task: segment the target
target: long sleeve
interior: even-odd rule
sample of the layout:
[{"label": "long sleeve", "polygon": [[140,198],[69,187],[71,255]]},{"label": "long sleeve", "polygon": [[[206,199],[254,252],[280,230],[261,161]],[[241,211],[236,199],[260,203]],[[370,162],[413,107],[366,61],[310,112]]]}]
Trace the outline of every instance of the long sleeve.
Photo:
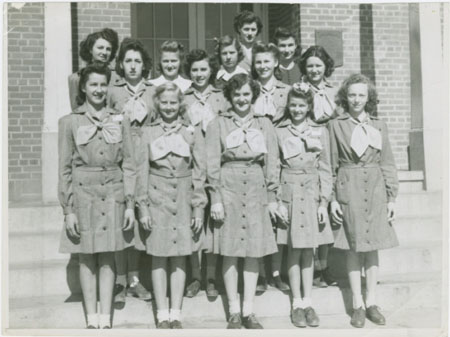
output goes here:
[{"label": "long sleeve", "polygon": [[220,138],[220,129],[219,118],[215,118],[215,119],[209,123],[206,132],[205,143],[206,149],[206,154],[207,182],[208,180],[207,189],[210,194],[211,200],[211,204],[222,203],[222,197],[220,184],[221,168],[221,151],[222,153]]},{"label": "long sleeve", "polygon": [[336,201],[336,183],[337,173],[339,166],[339,153],[338,146],[334,129],[335,125],[335,121],[331,121],[328,123],[328,127],[330,142],[329,140],[330,146],[330,155],[331,167],[332,185],[332,189],[331,194],[330,201]]},{"label": "long sleeve", "polygon": [[380,165],[383,176],[385,183],[387,195],[387,202],[395,202],[398,192],[399,184],[397,175],[397,171],[394,158],[389,140],[387,124],[383,123],[382,126],[382,145]]},{"label": "long sleeve", "polygon": [[320,183],[320,205],[327,207],[329,201],[332,193],[333,180],[332,175],[331,169],[330,148],[330,141],[328,131],[326,128],[321,128],[321,142],[323,147],[318,159],[318,167]]},{"label": "long sleeve", "polygon": [[150,147],[149,140],[150,142],[149,133],[149,127],[143,127],[142,131],[141,148],[136,150],[140,152],[140,156],[137,156],[137,160],[136,164],[137,168],[136,179],[136,204],[139,210],[139,217],[149,216],[149,207],[148,186],[149,164],[149,160],[150,156],[149,151]]},{"label": "long sleeve", "polygon": [[122,167],[124,183],[124,191],[125,195],[126,205],[128,209],[134,209],[135,205],[134,200],[135,195],[136,179],[136,165],[134,157],[134,152],[132,139],[130,129],[130,123],[128,119],[124,118],[122,123],[123,141],[123,156]]},{"label": "long sleeve", "polygon": [[75,74],[71,74],[68,78],[69,94],[70,103],[72,111],[76,109],[78,106],[76,99],[78,93],[79,77],[77,73],[73,73]]},{"label": "long sleeve", "polygon": [[208,201],[205,190],[206,176],[206,155],[205,140],[202,134],[201,127],[195,128],[194,138],[193,153],[192,152],[193,162],[192,176],[193,190],[192,205],[194,217],[203,219],[204,215],[204,209]]},{"label": "long sleeve", "polygon": [[72,163],[73,153],[75,150],[75,146],[71,131],[71,115],[67,115],[59,119],[58,128],[58,157],[59,161],[58,172],[58,195],[60,203],[63,208],[64,216],[73,212],[73,200],[72,177]]},{"label": "long sleeve", "polygon": [[277,202],[277,193],[278,191],[280,178],[279,173],[280,172],[279,165],[279,153],[278,142],[274,126],[272,124],[266,117],[263,121],[264,124],[267,149],[267,154],[265,155],[264,168],[267,189],[268,199],[269,202]]}]

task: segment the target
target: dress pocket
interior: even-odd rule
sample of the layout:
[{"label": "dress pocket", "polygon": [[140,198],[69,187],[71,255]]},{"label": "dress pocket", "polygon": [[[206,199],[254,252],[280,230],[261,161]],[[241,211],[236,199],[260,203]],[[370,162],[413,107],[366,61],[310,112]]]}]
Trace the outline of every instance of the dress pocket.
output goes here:
[{"label": "dress pocket", "polygon": [[78,221],[78,225],[80,229],[80,231],[90,231],[91,229],[91,221],[92,203],[90,200],[82,199],[83,200],[79,200],[78,204],[76,207],[76,213]]},{"label": "dress pocket", "polygon": [[341,204],[348,204],[350,196],[349,195],[349,189],[348,182],[343,180],[339,180],[339,178],[336,182],[336,200]]}]

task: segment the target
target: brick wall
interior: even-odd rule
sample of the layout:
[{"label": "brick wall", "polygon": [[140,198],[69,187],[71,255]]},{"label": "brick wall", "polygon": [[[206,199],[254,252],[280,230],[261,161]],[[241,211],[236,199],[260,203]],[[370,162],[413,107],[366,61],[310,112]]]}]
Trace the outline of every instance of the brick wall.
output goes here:
[{"label": "brick wall", "polygon": [[411,79],[410,70],[409,29],[409,11],[408,4],[383,4],[373,4],[373,20],[375,63],[375,73],[379,97],[378,116],[387,122],[390,132],[390,138],[397,166],[401,169],[408,169],[408,161],[407,148],[409,144],[409,132],[411,128],[411,122],[410,83]]},{"label": "brick wall", "polygon": [[9,199],[13,201],[39,198],[41,194],[41,133],[43,121],[44,91],[44,3],[26,3],[22,8],[14,8],[9,4],[5,4],[8,8],[8,135]]},{"label": "brick wall", "polygon": [[[120,2],[79,2],[77,5],[77,16],[78,24],[77,29],[78,37],[77,35],[78,44],[90,33],[106,28],[110,28],[115,30],[118,32],[120,41],[125,37],[131,37],[131,31],[130,24],[131,18],[130,7],[130,3]],[[83,62],[80,58],[79,65],[83,67]]]}]

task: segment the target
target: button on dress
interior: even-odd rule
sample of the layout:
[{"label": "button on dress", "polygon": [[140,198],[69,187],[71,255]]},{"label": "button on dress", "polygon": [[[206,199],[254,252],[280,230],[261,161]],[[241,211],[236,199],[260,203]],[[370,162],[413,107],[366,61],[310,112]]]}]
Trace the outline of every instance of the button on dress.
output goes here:
[{"label": "button on dress", "polygon": [[[165,155],[160,158],[152,148],[161,136],[166,135],[170,130],[165,128],[163,121],[159,118],[143,129],[143,156],[138,165],[138,194],[137,198],[138,206],[143,214],[149,214],[152,220],[152,229],[145,242],[147,254],[164,257],[189,255],[194,251],[196,243],[199,239],[191,229],[191,219],[194,217],[203,219],[207,199],[204,187],[206,178],[204,148],[204,140],[200,129],[192,126],[186,121],[179,118],[174,134],[182,137],[180,141],[185,143],[176,146],[188,145],[187,157],[177,154],[176,147],[172,149],[176,152],[170,151],[172,145],[162,146],[162,150]],[[143,191],[139,190],[146,186]]]},{"label": "button on dress", "polygon": [[293,248],[314,248],[320,245],[334,242],[329,221],[327,221],[320,232],[317,211],[319,205],[326,207],[331,197],[332,183],[328,132],[326,128],[313,122],[309,118],[301,125],[302,131],[297,130],[289,118],[283,120],[276,128],[281,160],[281,173],[280,198],[287,208],[289,215],[289,229],[277,228],[277,244],[287,244]]},{"label": "button on dress", "polygon": [[[58,195],[65,215],[73,213],[77,216],[79,228],[81,233],[80,239],[72,239],[63,228],[60,245],[60,253],[93,253],[118,251],[133,245],[133,231],[122,231],[125,208],[134,208],[134,194],[136,174],[136,169],[129,126],[129,122],[117,112],[107,108],[99,119],[91,116],[86,104],[76,108],[72,114],[62,117],[59,121],[59,174]],[[109,132],[116,136],[111,137]]]},{"label": "button on dress", "polygon": [[223,222],[213,221],[212,251],[223,256],[246,257],[257,258],[277,252],[277,247],[267,206],[268,202],[275,202],[279,181],[277,174],[278,151],[275,131],[269,118],[254,116],[254,112],[250,112],[249,127],[263,134],[262,144],[266,147],[267,153],[253,151],[247,140],[240,145],[232,148],[227,147],[228,136],[239,128],[236,122],[237,115],[231,110],[219,116],[208,125],[206,136],[208,188],[212,205],[222,202],[226,216]]},{"label": "button on dress", "polygon": [[351,119],[349,113],[345,114],[329,122],[332,172],[334,180],[334,191],[331,199],[338,201],[342,208],[344,222],[336,237],[334,247],[358,252],[365,252],[394,247],[398,245],[398,240],[394,229],[387,219],[387,202],[395,201],[398,191],[398,184],[397,171],[388,136],[388,130],[386,124],[377,118],[371,116],[367,122],[381,133],[382,145],[381,150],[369,146],[362,156],[358,157],[351,146],[351,138],[356,125]]}]

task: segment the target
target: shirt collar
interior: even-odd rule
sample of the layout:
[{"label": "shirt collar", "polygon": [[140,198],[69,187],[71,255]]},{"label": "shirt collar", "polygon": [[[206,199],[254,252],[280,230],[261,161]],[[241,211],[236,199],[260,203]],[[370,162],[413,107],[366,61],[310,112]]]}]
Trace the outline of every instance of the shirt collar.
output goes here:
[{"label": "shirt collar", "polygon": [[[201,95],[205,95],[210,92],[221,92],[221,90],[216,88],[210,84],[208,86],[203,93],[198,93]],[[188,88],[184,94],[185,95],[190,95],[195,93],[193,92],[197,92],[197,91],[192,84],[191,87]]]}]

